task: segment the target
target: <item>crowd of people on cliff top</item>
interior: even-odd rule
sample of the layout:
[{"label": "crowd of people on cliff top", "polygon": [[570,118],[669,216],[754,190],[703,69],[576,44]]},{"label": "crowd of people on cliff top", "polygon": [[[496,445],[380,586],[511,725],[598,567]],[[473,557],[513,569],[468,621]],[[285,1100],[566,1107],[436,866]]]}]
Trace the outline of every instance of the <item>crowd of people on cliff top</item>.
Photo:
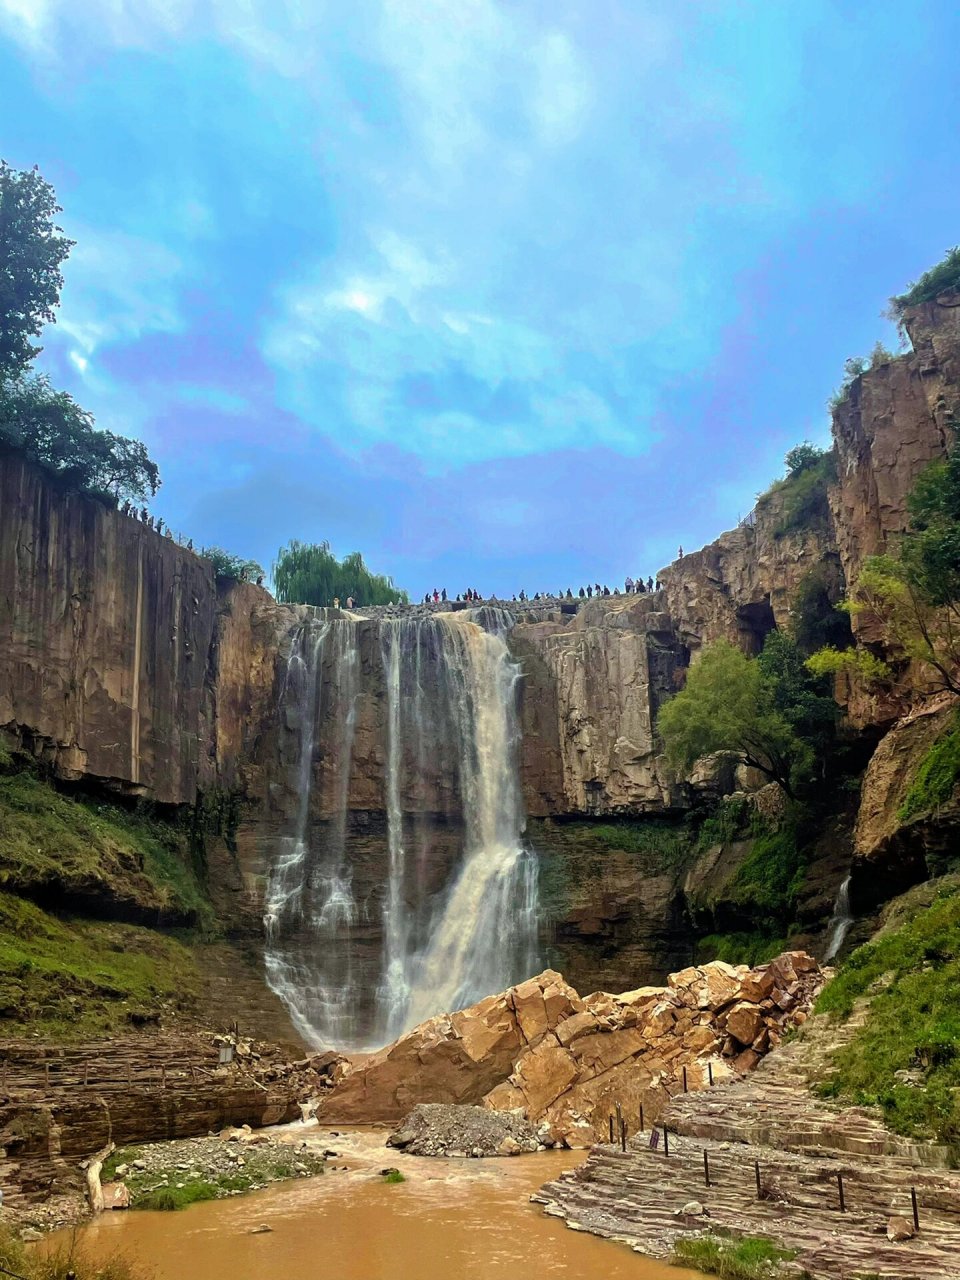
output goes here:
[{"label": "crowd of people on cliff top", "polygon": [[[597,582],[578,589],[576,596],[570,587],[553,594],[549,592],[537,592],[531,597],[523,589],[512,595],[512,603],[546,602],[555,600],[568,601],[590,599],[594,597],[605,597],[659,592],[662,588],[660,581],[650,576],[646,579],[627,576],[622,593],[619,587],[610,588]],[[478,604],[488,600],[503,603],[501,599],[495,596],[485,597],[473,588],[456,595],[455,602]],[[423,604],[445,604],[449,599],[446,588],[425,593]]]}]

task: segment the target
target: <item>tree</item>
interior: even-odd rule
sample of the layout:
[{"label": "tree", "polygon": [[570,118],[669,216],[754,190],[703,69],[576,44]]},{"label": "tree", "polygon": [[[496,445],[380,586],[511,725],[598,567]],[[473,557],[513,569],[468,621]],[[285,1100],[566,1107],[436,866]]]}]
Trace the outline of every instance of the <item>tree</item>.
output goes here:
[{"label": "tree", "polygon": [[53,219],[61,210],[52,187],[42,177],[37,169],[19,172],[0,160],[0,379],[18,378],[25,372],[41,349],[29,340],[40,334],[44,324],[53,322],[63,282],[61,267],[74,243],[65,237]]},{"label": "tree", "polygon": [[350,597],[365,605],[380,605],[394,602],[408,603],[407,593],[397,588],[391,577],[371,573],[359,552],[350,553],[339,562],[326,541],[316,545],[292,541],[289,546],[281,549],[273,568],[273,575],[278,601],[329,607],[335,598],[345,600]]},{"label": "tree", "polygon": [[738,752],[743,762],[757,769],[778,783],[791,799],[810,774],[814,758],[812,746],[801,738],[787,717],[792,698],[786,696],[787,712],[779,706],[774,682],[758,660],[750,658],[723,639],[703,651],[700,661],[689,670],[685,687],[662,707],[656,722],[670,762],[677,768],[689,769],[699,757],[720,751]]},{"label": "tree", "polygon": [[[960,694],[960,449],[953,447],[945,460],[932,464],[919,476],[908,498],[910,525],[893,554],[869,557],[843,607],[852,615],[871,618],[878,627],[891,658],[913,660],[930,673],[932,689]],[[891,677],[890,668],[874,655],[866,657],[863,650],[849,648],[841,651],[829,645],[811,656],[807,666],[815,672],[850,669],[875,680]]]},{"label": "tree", "polygon": [[158,469],[142,443],[93,426],[93,417],[78,405],[68,393],[55,391],[45,376],[37,375],[0,383],[0,444],[17,451],[53,473],[65,487],[108,497],[115,502],[125,497],[139,502],[156,493],[160,483]]},{"label": "tree", "polygon": [[235,555],[217,546],[200,548],[198,555],[212,562],[216,578],[231,581],[254,581],[265,576],[263,568],[256,561]]},{"label": "tree", "polygon": [[823,458],[828,451],[817,447],[807,440],[787,451],[784,461],[787,469],[788,478],[795,476],[815,465]]},{"label": "tree", "polygon": [[[852,615],[872,618],[879,626],[887,649],[893,657],[916,661],[931,672],[931,691],[944,690],[960,695],[960,599],[952,599],[939,606],[932,602],[909,563],[895,556],[886,555],[867,558],[853,591],[844,606]],[[830,651],[822,650],[807,660],[810,670],[829,670]],[[838,662],[849,660],[850,666],[864,671],[853,649],[839,654]],[[890,677],[890,668],[875,666],[876,678]]]},{"label": "tree", "polygon": [[826,680],[816,676],[806,667],[803,653],[795,638],[786,632],[775,630],[768,634],[762,651],[756,660],[771,697],[773,706],[802,742],[811,748],[816,760],[823,763],[832,751],[840,711]]}]

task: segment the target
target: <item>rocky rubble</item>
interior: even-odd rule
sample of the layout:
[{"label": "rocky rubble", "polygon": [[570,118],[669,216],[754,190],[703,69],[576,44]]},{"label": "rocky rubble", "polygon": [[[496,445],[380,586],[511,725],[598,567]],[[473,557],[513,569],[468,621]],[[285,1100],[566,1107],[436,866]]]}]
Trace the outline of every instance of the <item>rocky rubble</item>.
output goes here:
[{"label": "rocky rubble", "polygon": [[716,962],[671,974],[666,987],[644,987],[618,995],[597,992],[584,998],[551,970],[460,1012],[434,1017],[361,1064],[321,1100],[323,1120],[397,1122],[419,1103],[457,1103],[522,1115],[538,1128],[541,1142],[586,1148],[608,1132],[609,1117],[619,1103],[631,1132],[639,1126],[641,1107],[648,1123],[656,1119],[676,1092],[700,1089],[752,1070],[790,1027],[800,1025],[825,977],[814,959],[802,952],[789,952],[756,969]]},{"label": "rocky rubble", "polygon": [[414,1108],[387,1141],[387,1145],[420,1156],[478,1157],[518,1155],[544,1148],[534,1126],[525,1120],[521,1113],[493,1111],[483,1106],[463,1106],[452,1104],[421,1104]]},{"label": "rocky rubble", "polygon": [[272,1182],[323,1173],[324,1159],[308,1149],[306,1141],[295,1145],[273,1136],[244,1127],[223,1129],[220,1134],[179,1141],[146,1144],[116,1153],[103,1171],[112,1177],[103,1184],[104,1208],[109,1209],[136,1208],[155,1193],[168,1190],[176,1191],[202,1186],[204,1193],[196,1198],[220,1198],[262,1188]]}]

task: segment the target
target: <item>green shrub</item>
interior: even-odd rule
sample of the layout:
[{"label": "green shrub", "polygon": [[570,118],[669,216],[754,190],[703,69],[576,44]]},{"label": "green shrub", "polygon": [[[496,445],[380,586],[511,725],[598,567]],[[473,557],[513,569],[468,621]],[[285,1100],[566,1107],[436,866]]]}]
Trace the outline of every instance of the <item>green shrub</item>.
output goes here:
[{"label": "green shrub", "polygon": [[960,778],[960,717],[954,720],[954,727],[935,742],[925,755],[917,770],[898,811],[900,821],[907,821],[917,816],[930,813],[949,801]]},{"label": "green shrub", "polygon": [[597,825],[590,830],[590,840],[602,849],[654,856],[660,864],[670,864],[679,860],[689,849],[689,836],[684,827],[654,819]]},{"label": "green shrub", "polygon": [[955,246],[946,252],[945,257],[936,265],[924,273],[902,294],[891,297],[891,308],[896,317],[901,317],[905,309],[934,299],[943,292],[960,288],[960,246]]},{"label": "green shrub", "polygon": [[65,1280],[72,1275],[77,1280],[136,1280],[145,1273],[120,1254],[97,1262],[89,1257],[75,1239],[55,1247],[48,1246],[45,1242],[34,1248],[26,1249],[8,1227],[0,1227],[0,1271],[29,1280]]},{"label": "green shrub", "polygon": [[754,837],[751,850],[738,870],[729,893],[730,900],[742,907],[753,907],[761,915],[769,920],[783,923],[792,919],[798,894],[803,882],[806,864],[796,826],[786,822],[780,830],[762,832]]},{"label": "green shrub", "polygon": [[[897,1132],[912,1136],[933,1137],[953,1145],[960,1143],[960,894],[955,889],[945,892],[894,931],[881,936],[854,951],[817,999],[816,1010],[846,1018],[860,997],[871,996],[867,1018],[850,1043],[834,1056],[831,1075],[818,1088],[823,1096],[850,1098],[862,1105],[880,1105],[888,1124]],[[916,1084],[903,1080],[902,1072],[916,1072]]]},{"label": "green shrub", "polygon": [[714,1235],[706,1235],[694,1238],[681,1238],[675,1242],[673,1260],[676,1265],[693,1266],[709,1274],[713,1274],[728,1280],[767,1280],[785,1273],[780,1264],[796,1258],[796,1251],[782,1248],[766,1238],[752,1237],[736,1240]]},{"label": "green shrub", "polygon": [[752,967],[763,964],[777,956],[787,949],[789,939],[760,933],[735,932],[723,934],[711,934],[699,939],[696,945],[696,963],[701,964],[717,960],[733,965],[746,964]]},{"label": "green shrub", "polygon": [[383,1175],[383,1182],[390,1184],[397,1184],[404,1183],[406,1179],[403,1173],[396,1169],[391,1169]]}]

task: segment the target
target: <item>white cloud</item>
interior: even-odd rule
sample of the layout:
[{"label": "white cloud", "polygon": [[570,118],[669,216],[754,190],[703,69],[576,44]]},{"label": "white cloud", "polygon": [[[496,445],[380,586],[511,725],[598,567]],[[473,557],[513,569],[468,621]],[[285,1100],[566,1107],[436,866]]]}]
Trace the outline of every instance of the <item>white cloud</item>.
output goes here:
[{"label": "white cloud", "polygon": [[584,127],[592,101],[591,79],[583,62],[567,35],[559,31],[552,31],[538,42],[533,51],[534,76],[531,109],[541,138],[550,145],[560,145],[573,141]]},{"label": "white cloud", "polygon": [[185,268],[178,256],[164,246],[120,232],[107,232],[72,226],[77,243],[71,254],[57,328],[71,337],[75,354],[70,359],[84,373],[90,357],[105,344],[135,339],[148,332],[176,332],[183,327],[178,294]]}]

